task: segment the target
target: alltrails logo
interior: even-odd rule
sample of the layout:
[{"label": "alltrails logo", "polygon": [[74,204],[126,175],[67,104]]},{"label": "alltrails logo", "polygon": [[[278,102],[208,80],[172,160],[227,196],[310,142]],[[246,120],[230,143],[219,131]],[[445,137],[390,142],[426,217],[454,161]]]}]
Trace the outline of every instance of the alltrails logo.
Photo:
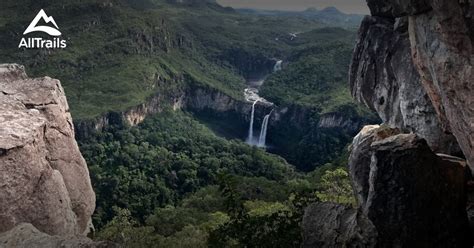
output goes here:
[{"label": "alltrails logo", "polygon": [[[58,26],[55,21],[53,17],[47,15],[42,8],[24,32],[23,35],[25,35],[34,32],[43,32],[51,36],[60,36],[61,34]],[[66,45],[66,40],[63,40],[59,37],[51,39],[45,39],[37,37],[32,38],[30,37],[28,38],[22,38],[18,47],[19,48],[46,48],[50,49],[57,48],[66,48],[67,44]],[[39,26],[38,23],[42,19],[46,24],[51,23],[55,27],[47,26]]]}]

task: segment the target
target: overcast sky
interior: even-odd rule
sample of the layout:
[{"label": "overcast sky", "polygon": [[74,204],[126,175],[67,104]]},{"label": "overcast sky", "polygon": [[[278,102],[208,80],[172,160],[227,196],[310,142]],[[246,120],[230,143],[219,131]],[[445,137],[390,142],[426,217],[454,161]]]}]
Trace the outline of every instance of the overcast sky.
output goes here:
[{"label": "overcast sky", "polygon": [[236,8],[254,8],[272,10],[304,10],[310,7],[315,7],[319,9],[330,6],[336,7],[342,11],[347,13],[368,14],[369,12],[367,5],[365,0],[217,0],[221,5],[226,6],[230,6]]}]

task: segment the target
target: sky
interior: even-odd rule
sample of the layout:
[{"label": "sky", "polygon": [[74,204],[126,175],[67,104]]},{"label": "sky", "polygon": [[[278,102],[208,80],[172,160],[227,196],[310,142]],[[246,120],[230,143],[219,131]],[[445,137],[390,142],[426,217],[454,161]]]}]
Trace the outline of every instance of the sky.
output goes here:
[{"label": "sky", "polygon": [[321,9],[329,6],[333,6],[346,13],[364,14],[368,14],[369,12],[366,2],[366,0],[217,0],[217,2],[224,6],[230,6],[236,8],[252,8],[272,10],[304,10],[311,7],[315,7]]}]

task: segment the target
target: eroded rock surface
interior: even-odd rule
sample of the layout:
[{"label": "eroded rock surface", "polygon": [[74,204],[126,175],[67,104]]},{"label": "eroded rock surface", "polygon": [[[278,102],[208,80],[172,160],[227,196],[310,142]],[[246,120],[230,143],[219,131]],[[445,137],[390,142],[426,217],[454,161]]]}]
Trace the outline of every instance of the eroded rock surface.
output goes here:
[{"label": "eroded rock surface", "polygon": [[[368,194],[366,201],[361,203],[360,207],[376,227],[379,237],[378,244],[383,247],[469,247],[470,243],[469,229],[466,211],[466,163],[462,159],[446,156],[439,156],[433,153],[424,140],[413,134],[398,134],[372,143],[368,149],[372,154],[370,164],[364,165],[369,167]],[[377,132],[373,135],[378,136]]]},{"label": "eroded rock surface", "polygon": [[373,224],[367,218],[367,217],[351,207],[338,205],[333,203],[314,203],[306,209],[302,224],[304,232],[304,239],[302,247],[368,247],[375,247],[377,234]]},{"label": "eroded rock surface", "polygon": [[354,209],[329,203],[314,204],[307,209],[303,222],[305,247],[471,247],[469,224],[466,209],[466,184],[469,174],[465,160],[432,152],[426,141],[414,134],[401,134],[400,130],[376,126],[366,126],[354,140],[349,161],[349,168],[358,202],[358,208]]},{"label": "eroded rock surface", "polygon": [[356,99],[377,111],[386,124],[416,133],[427,140],[431,148],[437,152],[457,154],[455,143],[450,133],[454,135],[464,155],[468,160],[472,170],[474,166],[474,78],[472,65],[474,56],[473,51],[473,20],[474,10],[472,1],[454,0],[425,0],[421,1],[407,0],[368,0],[372,15],[364,20],[359,31],[359,38],[354,54],[350,75],[352,93]]},{"label": "eroded rock surface", "polygon": [[[473,247],[472,232],[469,228],[468,216],[472,221],[472,173],[474,166],[474,102],[473,47],[474,1],[456,0],[367,0],[372,16],[364,19],[359,32],[359,38],[354,53],[350,71],[351,92],[354,98],[377,112],[384,122],[383,126],[367,126],[354,139],[349,160],[349,169],[358,203],[358,212],[371,222],[376,231],[375,247]],[[319,217],[328,224],[305,226],[305,238],[316,239],[311,244],[332,240],[340,234],[345,239],[351,239],[336,221],[345,221],[341,205],[330,210],[320,205],[314,205],[308,209],[314,216],[320,211],[327,215]],[[345,230],[357,230],[364,227],[358,223],[348,221]],[[456,143],[463,152],[458,154],[465,159],[437,153],[457,154]],[[356,247],[368,247],[357,243]],[[328,218],[336,215],[340,218]]]},{"label": "eroded rock surface", "polygon": [[470,1],[442,0],[433,1],[429,4],[434,10],[420,15],[410,16],[410,37],[413,57],[417,68],[422,76],[422,82],[441,118],[448,125],[458,141],[460,146],[469,162],[471,169],[474,168],[474,56],[473,44],[474,40],[473,24],[474,20],[474,3]]},{"label": "eroded rock surface", "polygon": [[0,247],[5,248],[28,248],[32,247],[41,248],[107,248],[118,247],[113,244],[106,242],[94,242],[86,237],[62,236],[52,236],[41,232],[32,225],[26,223],[22,223],[9,231],[4,233],[0,234]]},{"label": "eroded rock surface", "polygon": [[51,235],[78,235],[87,231],[95,205],[95,195],[92,189],[87,166],[79,150],[74,137],[74,130],[69,109],[63,89],[59,81],[48,77],[32,79],[27,77],[22,66],[11,64],[1,64],[0,69],[0,203],[0,232],[8,231],[20,223],[30,223],[42,232]]},{"label": "eroded rock surface", "polygon": [[422,85],[419,74],[412,61],[408,31],[408,18],[402,18],[394,19],[382,17],[366,17],[362,22],[356,47],[354,51],[350,74],[350,82],[352,94],[355,99],[377,112],[385,124],[411,132],[416,133],[427,140],[431,148],[435,151],[450,154],[459,154],[459,148],[456,140],[439,119],[437,113],[426,92]]}]

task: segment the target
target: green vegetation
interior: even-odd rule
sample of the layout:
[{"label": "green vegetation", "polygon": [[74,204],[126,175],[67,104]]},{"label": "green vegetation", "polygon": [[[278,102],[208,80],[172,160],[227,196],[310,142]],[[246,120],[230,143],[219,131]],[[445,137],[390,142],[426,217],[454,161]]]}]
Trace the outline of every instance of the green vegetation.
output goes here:
[{"label": "green vegetation", "polygon": [[270,180],[280,181],[294,174],[292,168],[282,159],[239,141],[228,141],[213,135],[209,130],[186,115],[168,111],[147,120],[138,127],[127,129],[112,127],[106,132],[100,133],[88,140],[81,143],[81,149],[88,162],[97,195],[96,223],[101,226],[113,216],[112,206],[129,209],[134,217],[142,221],[158,207],[162,207],[175,202],[185,195],[205,186],[215,184],[218,173],[225,173],[247,177],[264,177]]},{"label": "green vegetation", "polygon": [[[299,47],[289,58],[288,65],[285,69],[274,74],[266,81],[261,90],[261,94],[268,99],[280,105],[285,105],[298,104],[304,106],[319,107],[321,113],[334,112],[336,107],[353,103],[347,85],[347,73],[349,69],[349,64],[352,51],[352,46],[354,37],[353,33],[342,29],[326,28],[302,34],[296,41],[289,43]],[[314,39],[317,42],[309,42]]]},{"label": "green vegetation", "polygon": [[[4,62],[12,62],[24,64],[30,76],[48,76],[60,79],[66,91],[73,116],[76,120],[95,117],[110,111],[122,111],[142,103],[155,94],[172,95],[181,92],[183,88],[191,84],[204,85],[218,90],[236,99],[243,99],[242,91],[245,87],[245,77],[252,73],[252,68],[263,69],[259,64],[278,56],[281,57],[288,53],[289,45],[274,39],[286,35],[290,32],[303,32],[322,26],[316,22],[295,18],[291,19],[272,17],[247,17],[214,4],[188,5],[172,4],[162,0],[127,1],[123,0],[44,1],[21,0],[17,1],[5,0],[0,11],[0,16],[9,16],[8,20],[0,19],[0,60]],[[50,51],[26,50],[18,49],[19,34],[30,22],[41,6],[49,15],[53,15],[69,45],[66,49]],[[12,12],[16,15],[7,15]]]},{"label": "green vegetation", "polygon": [[[81,149],[90,167],[93,185],[97,195],[97,209],[93,219],[98,231],[95,238],[114,241],[130,247],[220,247],[226,246],[295,247],[301,242],[300,227],[304,206],[318,198],[344,203],[353,202],[352,193],[347,191],[349,180],[341,167],[346,165],[344,157],[304,175],[296,172],[281,158],[236,140],[230,141],[217,137],[203,125],[195,121],[186,113],[166,111],[153,117],[136,127],[111,127],[106,131],[99,133],[80,143]],[[331,183],[332,178],[338,179]]]},{"label": "green vegetation", "polygon": [[[0,11],[0,61],[25,64],[28,75],[58,77],[64,86],[75,121],[94,118],[108,112],[120,112],[143,103],[152,96],[160,95],[162,113],[147,118],[135,128],[124,125],[110,126],[79,141],[81,150],[89,166],[94,189],[97,195],[97,208],[93,218],[96,239],[113,241],[128,247],[298,247],[301,243],[300,226],[305,206],[314,201],[333,201],[344,204],[354,203],[345,166],[347,158],[346,146],[354,134],[350,128],[320,128],[319,123],[326,113],[341,116],[358,125],[371,118],[370,114],[352,102],[346,83],[350,55],[355,36],[355,32],[337,28],[329,28],[310,18],[279,16],[244,15],[212,3],[178,4],[168,0],[15,0],[4,0]],[[229,125],[238,132],[248,128],[241,113],[215,113],[208,109],[198,113],[168,110],[172,97],[186,95],[188,90],[200,87],[214,90],[241,101],[247,79],[260,77],[271,72],[276,58],[285,60],[284,70],[271,75],[261,89],[261,95],[300,117],[297,121],[288,118],[272,124],[268,139],[275,146],[270,149],[281,157],[238,141],[217,137],[207,126],[224,133]],[[17,48],[19,36],[40,8],[54,17],[69,46],[62,50],[21,50]],[[196,116],[206,120],[207,127],[195,120]],[[297,32],[297,39],[289,34]]]}]

